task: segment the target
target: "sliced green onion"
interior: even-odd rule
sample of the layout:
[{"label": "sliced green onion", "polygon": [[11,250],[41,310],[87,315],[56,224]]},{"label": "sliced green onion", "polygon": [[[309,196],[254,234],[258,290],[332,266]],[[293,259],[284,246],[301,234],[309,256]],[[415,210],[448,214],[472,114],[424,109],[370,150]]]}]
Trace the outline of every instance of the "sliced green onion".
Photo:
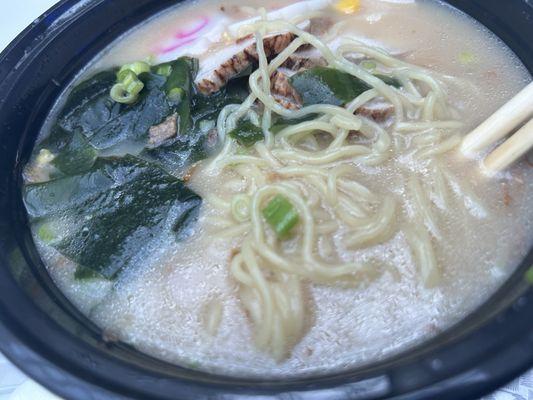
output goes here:
[{"label": "sliced green onion", "polygon": [[476,57],[473,53],[468,51],[464,51],[459,54],[458,57],[459,62],[464,65],[468,65],[473,63],[476,61]]},{"label": "sliced green onion", "polygon": [[139,61],[129,64],[127,64],[121,67],[117,74],[118,83],[112,87],[110,94],[111,98],[118,103],[131,104],[137,100],[139,94],[144,87],[144,83],[137,76],[146,72],[150,72],[150,65],[145,62]]},{"label": "sliced green onion", "polygon": [[369,60],[365,60],[360,63],[360,65],[361,67],[369,71],[373,71],[377,68],[377,64],[375,61]]},{"label": "sliced green onion", "polygon": [[291,230],[299,221],[299,216],[297,211],[287,198],[281,195],[276,195],[267,205],[262,211],[263,215],[268,223],[276,233],[279,238],[283,239],[289,234]]},{"label": "sliced green onion", "polygon": [[170,64],[163,64],[159,66],[158,66],[156,70],[156,74],[161,75],[167,77],[171,75],[172,71],[172,65]]},{"label": "sliced green onion", "polygon": [[127,85],[123,85],[127,88],[126,89],[131,95],[136,96],[141,92],[144,87],[144,83],[139,80],[135,81],[134,81]]},{"label": "sliced green onion", "polygon": [[129,92],[125,86],[121,83],[116,83],[112,88],[110,92],[110,97],[115,101],[119,103],[126,104],[131,104],[135,102],[138,96],[133,94]]},{"label": "sliced green onion", "polygon": [[527,270],[525,275],[526,279],[529,283],[533,285],[533,266],[532,266]]},{"label": "sliced green onion", "polygon": [[233,197],[231,204],[231,209],[232,215],[236,221],[241,222],[247,222],[250,218],[250,206],[251,200],[249,196],[244,194],[240,194]]},{"label": "sliced green onion", "polygon": [[168,94],[168,98],[173,102],[177,103],[182,101],[185,97],[186,93],[185,93],[184,89],[178,87],[170,90]]},{"label": "sliced green onion", "polygon": [[43,242],[48,244],[49,243],[53,242],[56,238],[56,236],[53,230],[50,225],[51,224],[44,223],[38,228],[37,233],[37,235]]},{"label": "sliced green onion", "polygon": [[132,71],[128,69],[124,70],[120,70],[117,74],[117,81],[120,83],[125,83],[127,84],[138,79],[137,75]]},{"label": "sliced green onion", "polygon": [[122,66],[120,70],[119,69],[119,74],[124,71],[128,70],[133,72],[137,76],[141,74],[146,72],[150,72],[150,66],[147,62],[138,61],[133,63]]}]

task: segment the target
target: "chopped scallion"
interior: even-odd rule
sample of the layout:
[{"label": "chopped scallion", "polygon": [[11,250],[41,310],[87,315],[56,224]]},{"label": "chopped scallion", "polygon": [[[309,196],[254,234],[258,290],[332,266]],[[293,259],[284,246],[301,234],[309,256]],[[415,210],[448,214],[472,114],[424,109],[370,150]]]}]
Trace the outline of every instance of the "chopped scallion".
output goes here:
[{"label": "chopped scallion", "polygon": [[138,79],[137,75],[132,71],[128,69],[124,70],[120,70],[117,74],[117,81],[120,83],[125,83],[126,85]]},{"label": "chopped scallion", "polygon": [[472,64],[476,61],[476,57],[473,53],[468,51],[463,51],[465,52],[461,52],[458,56],[458,59],[461,64],[466,65]]},{"label": "chopped scallion", "polygon": [[172,71],[172,65],[170,64],[163,64],[159,66],[158,66],[156,70],[156,74],[161,75],[167,77],[171,75]]},{"label": "chopped scallion", "polygon": [[112,88],[110,92],[110,97],[115,101],[119,103],[126,104],[131,104],[135,102],[138,96],[128,92],[127,88],[121,83],[116,83]]},{"label": "chopped scallion", "polygon": [[131,104],[137,100],[139,94],[144,87],[144,83],[139,79],[138,75],[150,71],[150,66],[148,63],[139,61],[129,64],[127,64],[121,67],[117,74],[117,79],[118,83],[112,87],[110,94],[111,97],[114,101],[125,104]]},{"label": "chopped scallion", "polygon": [[133,72],[137,76],[141,74],[146,72],[150,72],[150,66],[147,62],[138,61],[133,63],[122,66],[119,72],[119,74],[124,71],[128,70]]},{"label": "chopped scallion", "polygon": [[288,199],[281,195],[277,195],[271,199],[267,205],[262,211],[263,215],[268,223],[277,234],[278,238],[282,239],[287,237],[291,230],[299,221],[299,216],[297,211]]},{"label": "chopped scallion", "polygon": [[180,88],[181,87],[177,87],[172,89],[171,89],[168,94],[168,98],[173,102],[178,103],[182,101],[185,97],[186,93],[185,93],[184,89]]},{"label": "chopped scallion", "polygon": [[56,236],[51,228],[49,224],[44,223],[38,228],[37,233],[38,237],[45,243],[49,243],[53,242],[56,238]]},{"label": "chopped scallion", "polygon": [[131,95],[136,96],[141,92],[144,87],[144,83],[139,80],[131,82],[128,86],[127,84],[126,89]]}]

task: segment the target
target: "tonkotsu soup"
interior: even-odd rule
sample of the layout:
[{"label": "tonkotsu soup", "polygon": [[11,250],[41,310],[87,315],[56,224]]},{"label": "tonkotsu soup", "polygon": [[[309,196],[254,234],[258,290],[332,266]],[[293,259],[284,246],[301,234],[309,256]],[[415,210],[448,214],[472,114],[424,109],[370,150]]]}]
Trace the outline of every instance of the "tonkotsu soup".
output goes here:
[{"label": "tonkotsu soup", "polygon": [[194,1],[164,12],[120,38],[87,67],[65,92],[46,124],[25,171],[24,198],[37,247],[54,281],[70,300],[111,338],[132,344],[141,351],[175,364],[228,375],[270,377],[329,373],[387,357],[442,332],[474,310],[505,281],[533,245],[533,167],[527,157],[491,179],[482,172],[482,152],[469,159],[458,150],[464,136],[531,81],[530,75],[512,52],[492,34],[470,18],[437,1],[382,0],[238,1]]}]

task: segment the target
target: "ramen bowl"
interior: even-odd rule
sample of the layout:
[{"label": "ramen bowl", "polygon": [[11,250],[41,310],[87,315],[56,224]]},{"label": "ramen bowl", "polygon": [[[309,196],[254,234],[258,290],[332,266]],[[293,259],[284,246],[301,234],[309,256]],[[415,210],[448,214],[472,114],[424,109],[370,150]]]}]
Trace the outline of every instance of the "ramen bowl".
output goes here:
[{"label": "ramen bowl", "polygon": [[[533,285],[525,278],[533,263],[533,249],[502,287],[469,316],[436,337],[389,358],[342,372],[317,376],[280,379],[237,378],[207,373],[170,364],[151,357],[106,335],[74,307],[56,286],[48,274],[33,241],[22,198],[22,169],[29,157],[38,134],[50,110],[64,88],[88,62],[119,36],[151,16],[177,3],[169,0],[141,0],[87,1],[67,0],[59,3],[28,27],[0,56],[0,162],[0,350],[25,373],[60,396],[76,399],[111,399],[118,398],[161,399],[243,398],[356,399],[403,398],[408,399],[475,399],[500,387],[533,366]],[[528,1],[515,1],[504,4],[497,0],[454,0],[449,3],[470,15],[489,28],[511,48],[529,70],[533,72],[533,8]]]}]

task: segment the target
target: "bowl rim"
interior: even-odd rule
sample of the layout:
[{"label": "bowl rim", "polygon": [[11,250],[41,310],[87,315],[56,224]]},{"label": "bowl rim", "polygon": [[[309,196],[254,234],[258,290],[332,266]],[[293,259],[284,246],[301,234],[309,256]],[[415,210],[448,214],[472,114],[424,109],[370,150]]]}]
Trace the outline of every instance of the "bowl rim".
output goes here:
[{"label": "bowl rim", "polygon": [[[181,388],[187,395],[200,396],[211,394],[274,396],[299,393],[303,398],[329,394],[362,393],[376,397],[392,395],[411,399],[434,398],[456,392],[455,399],[479,396],[497,388],[533,365],[533,319],[527,317],[533,311],[533,288],[525,282],[522,276],[531,263],[533,256],[531,251],[524,263],[506,283],[482,306],[455,326],[438,336],[390,357],[357,369],[324,376],[293,379],[284,382],[237,379],[201,373],[207,380],[186,382],[170,378],[168,388]],[[6,268],[0,268],[0,293],[6,290],[13,291],[17,310],[23,315],[33,315],[30,323],[14,315],[12,305],[6,305],[0,294],[0,351],[18,367],[46,387],[64,396],[77,398],[80,389],[90,390],[96,398],[110,398],[139,397],[147,393],[137,383],[131,387],[123,384],[131,374],[131,366],[82,342],[67,332],[41,310],[22,292],[12,289],[16,285]],[[53,29],[53,38],[66,30],[71,23],[107,0],[62,0],[47,11],[14,39],[0,55],[0,65],[11,72],[6,77],[16,77],[18,66],[28,62],[41,45],[42,34]],[[441,362],[452,349],[475,345],[481,338],[483,343],[477,343],[479,350],[491,351],[475,364],[468,359],[466,350],[462,358],[462,370],[453,371]],[[413,373],[428,374],[435,380],[431,385],[400,389],[398,380],[411,378]],[[80,353],[67,360],[55,351],[62,345]],[[146,371],[135,365],[133,376],[142,377]],[[509,324],[523,328],[519,333],[507,331]],[[107,368],[105,372],[92,370],[91,365],[100,365]],[[163,384],[156,375],[147,380],[152,383]],[[36,335],[53,343],[35,342]],[[9,92],[0,94],[0,107],[7,96]],[[469,323],[471,328],[460,331],[458,327]],[[394,388],[398,390],[387,391],[382,385]],[[504,295],[505,301],[493,298]]]}]

